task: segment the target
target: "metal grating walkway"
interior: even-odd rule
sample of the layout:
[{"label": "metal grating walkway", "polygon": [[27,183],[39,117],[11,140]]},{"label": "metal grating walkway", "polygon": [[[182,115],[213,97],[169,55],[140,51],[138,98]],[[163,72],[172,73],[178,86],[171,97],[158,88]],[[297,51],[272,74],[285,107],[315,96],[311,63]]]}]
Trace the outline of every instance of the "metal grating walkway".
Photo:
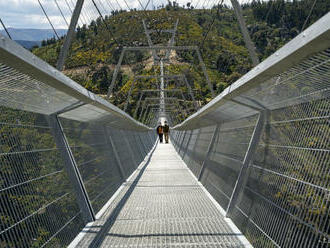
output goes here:
[{"label": "metal grating walkway", "polygon": [[241,241],[245,237],[237,231],[233,231],[224,219],[219,210],[192,175],[171,144],[158,144],[148,161],[140,166],[133,176],[125,183],[123,188],[100,218],[81,233],[82,238],[77,243],[76,247],[139,247],[143,248],[172,247],[195,247],[245,247]]}]

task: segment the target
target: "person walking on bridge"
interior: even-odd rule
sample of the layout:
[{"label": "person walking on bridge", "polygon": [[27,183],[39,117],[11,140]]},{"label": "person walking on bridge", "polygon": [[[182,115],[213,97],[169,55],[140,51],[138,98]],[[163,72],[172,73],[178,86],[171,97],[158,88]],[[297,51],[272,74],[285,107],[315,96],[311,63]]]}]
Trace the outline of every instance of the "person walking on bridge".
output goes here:
[{"label": "person walking on bridge", "polygon": [[160,143],[163,143],[163,125],[162,127],[161,122],[159,122],[159,126],[158,124],[156,131],[159,137]]},{"label": "person walking on bridge", "polygon": [[165,125],[163,127],[163,131],[165,138],[165,142],[168,143],[169,143],[169,126],[167,122],[168,121],[165,121]]}]

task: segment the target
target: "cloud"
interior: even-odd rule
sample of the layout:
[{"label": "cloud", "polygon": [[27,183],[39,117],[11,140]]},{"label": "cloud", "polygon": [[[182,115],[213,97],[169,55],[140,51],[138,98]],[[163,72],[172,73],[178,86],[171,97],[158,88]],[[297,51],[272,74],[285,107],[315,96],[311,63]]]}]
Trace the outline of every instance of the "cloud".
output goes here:
[{"label": "cloud", "polygon": [[[22,28],[44,28],[49,29],[50,25],[40,7],[37,0],[0,0],[0,16],[7,27]],[[67,25],[64,19],[65,18],[67,22],[70,22],[71,17],[71,13],[75,6],[76,0],[40,0],[45,9],[46,12],[56,29],[67,28]],[[127,10],[127,6],[124,0],[94,0],[98,6],[103,15],[109,15],[112,10],[122,8]],[[79,22],[79,24],[88,23],[99,16],[91,0],[85,0],[84,6],[82,12]],[[163,4],[166,5],[168,0],[150,0],[148,7],[148,9],[152,9],[153,5],[157,7],[158,6]],[[135,8],[141,10],[141,6],[138,0],[125,0],[131,9]],[[200,0],[195,0],[191,1],[187,0],[176,0],[181,6],[189,2],[197,3]],[[140,0],[143,5],[145,6],[149,0]],[[210,0],[209,3],[215,2],[215,0]],[[204,0],[201,0],[201,6]],[[62,11],[64,18],[61,13],[60,10]],[[56,4],[57,1],[58,7]]]}]

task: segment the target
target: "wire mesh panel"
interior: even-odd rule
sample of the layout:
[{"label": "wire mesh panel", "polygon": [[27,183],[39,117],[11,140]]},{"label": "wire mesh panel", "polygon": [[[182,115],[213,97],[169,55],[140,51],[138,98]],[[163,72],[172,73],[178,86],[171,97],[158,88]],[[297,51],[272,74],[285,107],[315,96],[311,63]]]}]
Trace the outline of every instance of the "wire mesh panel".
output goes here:
[{"label": "wire mesh panel", "polygon": [[116,143],[116,148],[118,153],[124,170],[127,176],[131,174],[136,168],[138,164],[137,162],[135,165],[132,155],[133,155],[130,149],[127,136],[127,133],[124,137],[125,131],[121,130],[112,130],[111,129],[110,134],[113,138],[115,145]]},{"label": "wire mesh panel", "polygon": [[[183,144],[181,150],[183,150],[181,154],[185,154],[184,160],[195,176],[198,177],[201,170],[201,167],[203,162],[205,158],[210,141],[211,138],[215,128],[215,126],[210,126],[212,127],[206,127],[199,129],[194,130],[190,140],[189,144]],[[180,147],[182,141],[174,141],[177,145],[177,147]],[[188,139],[189,134],[186,135],[187,139]]]},{"label": "wire mesh panel", "polygon": [[69,144],[81,175],[90,200],[94,210],[97,213],[118,188],[122,181],[118,167],[111,146],[108,142],[104,127],[91,123],[85,123],[63,119],[61,119],[65,135],[68,139]]},{"label": "wire mesh panel", "polygon": [[[177,150],[182,141],[177,139],[184,130],[195,130],[194,134],[201,132],[203,125],[213,129],[214,124],[220,125],[213,148],[208,155],[206,148],[201,149],[205,170],[201,181],[223,208],[227,210],[227,214],[247,237],[254,247],[329,247],[330,243],[330,193],[330,93],[330,49],[328,40],[310,38],[310,44],[303,43],[305,35],[320,31],[322,27],[327,27],[324,31],[329,38],[329,21],[323,26],[322,22],[330,19],[328,14],[323,20],[281,49],[227,89],[215,100],[198,113],[176,127],[178,135],[173,136]],[[189,152],[193,146],[189,146],[184,158],[190,168],[194,167],[197,151]],[[190,139],[192,143],[210,143],[211,135],[206,138],[201,135]],[[276,58],[282,56],[281,60]]]},{"label": "wire mesh panel", "polygon": [[0,107],[0,181],[0,247],[64,247],[77,235],[84,225],[81,213],[76,201],[76,196],[64,167],[62,158],[53,138],[53,131],[47,120],[47,116],[28,112],[10,109],[6,107]]},{"label": "wire mesh panel", "polygon": [[232,193],[240,170],[242,166],[246,151],[248,147],[256,121],[255,115],[250,118],[223,123],[220,127],[219,131],[216,136],[214,147],[211,151],[210,155],[205,164],[205,171],[201,179],[208,191],[214,196],[221,206],[225,209],[227,208]]},{"label": "wire mesh panel", "polygon": [[[88,91],[12,41],[0,35],[0,155],[0,247],[66,247],[82,229],[88,221],[93,221],[96,214],[111,197],[119,186],[136,168],[152,147],[155,137],[148,134],[149,128],[137,122],[107,101]],[[144,139],[146,150],[140,150],[139,136]],[[124,165],[121,172],[119,164]],[[119,128],[131,131],[120,131]],[[128,146],[132,151],[128,152]]]},{"label": "wire mesh panel", "polygon": [[[330,132],[329,125],[330,102],[328,98],[295,105],[270,112],[263,136],[256,153],[255,159],[250,168],[250,174],[243,195],[243,199],[236,207],[235,219],[240,222],[244,220],[248,226],[254,225],[254,232],[248,233],[252,238],[261,237],[255,241],[259,246],[306,247],[329,247],[329,184],[330,162],[329,137]],[[273,223],[265,226],[265,221]],[[246,221],[247,215],[250,221]]]}]

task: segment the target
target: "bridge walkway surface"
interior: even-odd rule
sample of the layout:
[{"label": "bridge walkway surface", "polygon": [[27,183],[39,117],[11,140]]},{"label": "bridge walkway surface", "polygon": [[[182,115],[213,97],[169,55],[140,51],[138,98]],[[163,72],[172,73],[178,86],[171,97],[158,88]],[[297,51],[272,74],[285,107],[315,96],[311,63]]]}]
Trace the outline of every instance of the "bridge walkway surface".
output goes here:
[{"label": "bridge walkway surface", "polygon": [[101,217],[87,226],[73,242],[69,247],[139,247],[143,248],[172,247],[249,247],[250,245],[236,227],[232,225],[228,219],[224,218],[223,212],[193,175],[174,149],[173,144],[158,144],[130,178],[124,183],[119,192],[114,196]]}]

